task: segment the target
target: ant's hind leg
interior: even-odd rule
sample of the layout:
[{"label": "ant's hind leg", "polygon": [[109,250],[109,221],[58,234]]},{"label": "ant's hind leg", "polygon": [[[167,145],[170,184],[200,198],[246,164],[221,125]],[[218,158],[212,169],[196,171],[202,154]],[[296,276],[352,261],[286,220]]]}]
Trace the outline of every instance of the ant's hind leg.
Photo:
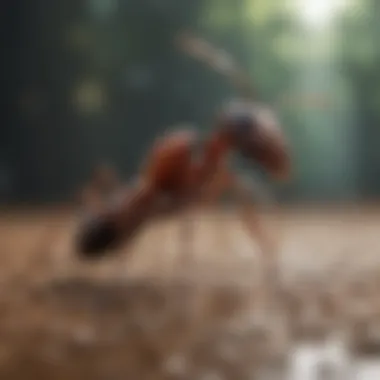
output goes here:
[{"label": "ant's hind leg", "polygon": [[189,197],[185,196],[172,197],[168,196],[169,197],[162,197],[159,203],[157,203],[154,214],[155,218],[159,219],[172,216],[178,216],[176,226],[178,229],[178,246],[175,260],[181,269],[186,268],[194,256],[195,226],[196,222],[191,207],[193,203],[193,199]]}]

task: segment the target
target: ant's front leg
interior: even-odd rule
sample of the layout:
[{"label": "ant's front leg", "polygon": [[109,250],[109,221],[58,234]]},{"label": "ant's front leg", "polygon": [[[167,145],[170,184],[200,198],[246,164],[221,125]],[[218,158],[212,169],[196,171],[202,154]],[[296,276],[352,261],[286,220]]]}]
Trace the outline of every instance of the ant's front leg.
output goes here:
[{"label": "ant's front leg", "polygon": [[[278,246],[274,234],[271,234],[268,227],[264,225],[253,203],[253,196],[258,193],[262,193],[262,190],[258,188],[257,184],[253,183],[245,178],[244,177],[231,174],[230,181],[230,191],[231,189],[238,207],[238,213],[239,217],[250,236],[258,245],[261,252],[261,256],[264,269],[264,286],[268,291],[271,290],[277,289],[277,282],[279,278],[279,272],[278,263],[279,259],[278,254]],[[269,194],[263,194],[266,196]]]}]

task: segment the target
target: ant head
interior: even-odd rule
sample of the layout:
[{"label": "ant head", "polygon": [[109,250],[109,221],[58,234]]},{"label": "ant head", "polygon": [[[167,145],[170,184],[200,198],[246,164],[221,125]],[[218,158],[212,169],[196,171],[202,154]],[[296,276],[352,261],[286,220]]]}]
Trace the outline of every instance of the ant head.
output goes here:
[{"label": "ant head", "polygon": [[273,110],[264,105],[248,101],[243,100],[229,103],[222,110],[218,124],[234,149],[242,156],[260,165],[273,177],[277,179],[284,179],[288,177],[290,166],[288,152],[288,148],[279,123]]}]

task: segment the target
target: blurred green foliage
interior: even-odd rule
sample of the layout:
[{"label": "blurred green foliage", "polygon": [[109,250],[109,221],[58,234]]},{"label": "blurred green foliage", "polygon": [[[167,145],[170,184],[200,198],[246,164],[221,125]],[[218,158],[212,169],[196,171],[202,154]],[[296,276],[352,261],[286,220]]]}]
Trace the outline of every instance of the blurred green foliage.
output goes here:
[{"label": "blurred green foliage", "polygon": [[380,194],[380,155],[379,151],[380,133],[379,125],[380,119],[380,72],[379,68],[380,58],[380,27],[379,23],[380,11],[380,3],[373,0],[366,0],[360,1],[354,0],[347,8],[340,20],[340,39],[341,43],[339,52],[340,64],[352,97],[352,106],[354,110],[356,129],[357,159],[359,172],[358,176],[359,190],[362,195],[372,197]]},{"label": "blurred green foliage", "polygon": [[0,190],[0,198],[12,200],[35,200],[66,199],[88,176],[92,168],[104,160],[113,164],[127,177],[133,174],[153,138],[167,128],[180,123],[192,123],[204,133],[210,128],[215,109],[224,101],[237,94],[220,76],[176,50],[172,40],[181,30],[190,30],[228,51],[251,76],[253,84],[263,100],[272,104],[277,109],[291,144],[295,168],[293,182],[280,192],[284,199],[338,200],[371,197],[380,194],[380,154],[378,150],[380,109],[379,32],[380,3],[374,0],[352,0],[342,7],[329,27],[312,28],[304,23],[300,14],[291,3],[272,0],[98,0],[10,0],[3,3],[2,26],[5,37],[3,103],[7,106],[1,131],[2,153],[0,160],[7,168],[11,185]]}]

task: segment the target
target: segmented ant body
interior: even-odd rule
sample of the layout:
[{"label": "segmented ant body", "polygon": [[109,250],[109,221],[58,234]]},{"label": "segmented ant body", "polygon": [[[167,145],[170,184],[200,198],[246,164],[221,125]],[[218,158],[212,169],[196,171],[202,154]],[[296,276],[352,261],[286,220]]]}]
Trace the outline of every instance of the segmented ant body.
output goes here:
[{"label": "segmented ant body", "polygon": [[[215,202],[224,188],[229,187],[242,190],[240,178],[227,167],[229,152],[236,152],[251,161],[262,166],[271,175],[277,179],[287,179],[290,169],[290,162],[288,148],[280,127],[274,114],[268,107],[244,97],[226,104],[216,116],[213,129],[209,136],[201,139],[195,130],[188,129],[176,130],[158,138],[147,155],[135,185],[119,195],[117,200],[107,205],[79,228],[76,243],[78,251],[87,257],[100,257],[111,248],[115,248],[128,241],[146,222],[154,217],[177,212],[199,202],[206,197]],[[185,35],[180,40],[180,46],[188,53],[209,64],[230,78],[236,83],[242,83],[240,72],[225,56],[203,41]],[[257,234],[257,221],[244,210],[245,219],[249,220]]]}]

